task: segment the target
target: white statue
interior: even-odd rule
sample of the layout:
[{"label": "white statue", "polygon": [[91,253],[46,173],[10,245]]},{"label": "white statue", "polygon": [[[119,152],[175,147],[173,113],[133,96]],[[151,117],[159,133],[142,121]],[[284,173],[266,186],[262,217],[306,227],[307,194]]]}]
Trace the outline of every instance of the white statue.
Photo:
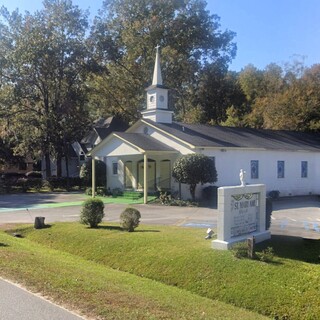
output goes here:
[{"label": "white statue", "polygon": [[245,178],[246,170],[245,172],[242,168],[240,171],[239,177],[240,177],[241,186],[245,186],[246,184]]},{"label": "white statue", "polygon": [[214,233],[212,229],[210,228],[208,228],[206,234],[207,232],[207,236],[205,237],[206,241],[207,239],[211,239]]}]

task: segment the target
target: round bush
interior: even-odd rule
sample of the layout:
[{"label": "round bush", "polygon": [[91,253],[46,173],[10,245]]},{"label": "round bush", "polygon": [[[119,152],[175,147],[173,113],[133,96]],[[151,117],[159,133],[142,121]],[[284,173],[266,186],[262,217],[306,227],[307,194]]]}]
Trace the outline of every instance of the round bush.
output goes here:
[{"label": "round bush", "polygon": [[28,172],[24,175],[28,178],[41,178],[42,180],[42,173],[38,171],[31,171],[29,172]]},{"label": "round bush", "polygon": [[120,217],[121,227],[129,232],[133,232],[135,228],[139,226],[141,216],[140,212],[137,209],[128,207],[130,208],[126,208],[121,214]]},{"label": "round bush", "polygon": [[102,220],[104,216],[104,203],[99,199],[88,199],[83,203],[80,218],[80,222],[82,223],[90,226],[90,228],[96,228],[98,225]]}]

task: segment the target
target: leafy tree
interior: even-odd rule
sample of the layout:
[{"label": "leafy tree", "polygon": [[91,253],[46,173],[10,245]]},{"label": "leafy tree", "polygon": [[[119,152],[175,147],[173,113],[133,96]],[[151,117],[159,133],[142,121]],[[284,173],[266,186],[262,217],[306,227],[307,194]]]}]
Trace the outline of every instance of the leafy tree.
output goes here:
[{"label": "leafy tree", "polygon": [[193,105],[196,105],[202,109],[202,117],[201,119],[203,123],[220,124],[227,119],[227,109],[232,106],[238,109],[243,105],[246,99],[239,84],[237,74],[234,72],[228,72],[226,66],[222,64],[217,63],[206,65],[199,74],[199,83],[194,95],[194,101]]},{"label": "leafy tree", "polygon": [[[50,156],[56,158],[59,165],[62,155],[67,156],[68,145],[74,141],[85,130],[88,120],[88,113],[85,107],[87,89],[84,82],[87,76],[89,56],[85,43],[86,32],[88,27],[87,18],[88,14],[83,12],[69,0],[44,0],[43,9],[32,14],[27,12],[23,15],[17,10],[10,14],[3,6],[1,10],[0,33],[0,77],[2,86],[0,96],[6,97],[8,103],[2,107],[2,112],[10,125],[7,132],[15,134],[16,142],[15,152],[21,155],[30,154],[38,158],[45,157],[47,177],[51,175]],[[62,170],[58,167],[58,172]]]},{"label": "leafy tree", "polygon": [[[320,126],[320,114],[319,110],[320,100],[320,96],[317,89],[320,84],[320,68],[318,64],[308,68],[303,67],[300,62],[294,62],[293,65],[287,65],[284,69],[275,64],[271,64],[261,71],[251,67],[249,69],[244,70],[244,74],[240,73],[240,83],[247,97],[248,113],[244,115],[243,122],[248,126],[258,128],[304,131],[319,130]],[[230,109],[228,112],[230,122],[236,119],[237,110]]]},{"label": "leafy tree", "polygon": [[[105,187],[106,185],[106,165],[103,161],[99,160],[95,160],[95,166],[96,186],[99,187]],[[82,178],[86,186],[90,186],[91,185],[92,177],[92,162],[93,161],[89,160],[81,166],[80,171],[80,178]]]},{"label": "leafy tree", "polygon": [[233,32],[220,30],[219,17],[215,15],[210,15],[206,8],[206,2],[202,0],[187,0],[183,1],[171,0],[106,0],[99,16],[95,21],[93,30],[90,37],[95,56],[107,70],[96,75],[92,78],[91,87],[97,90],[93,98],[95,106],[101,104],[101,100],[109,113],[122,115],[131,121],[140,117],[138,111],[143,109],[145,102],[145,94],[144,90],[150,83],[154,61],[155,53],[154,49],[157,44],[161,45],[162,66],[164,82],[167,86],[174,89],[171,95],[173,97],[176,114],[182,119],[186,114],[186,110],[192,99],[192,90],[198,80],[199,71],[208,63],[214,63],[226,66],[235,55],[236,46],[232,41],[234,36]]},{"label": "leafy tree", "polygon": [[217,173],[213,161],[208,157],[204,155],[200,154],[189,154],[183,156],[175,161],[173,168],[172,175],[178,182],[183,183],[189,184],[189,188],[191,196],[193,201],[195,201],[195,197],[196,185],[199,183],[203,184],[206,183],[213,183],[217,181]]}]

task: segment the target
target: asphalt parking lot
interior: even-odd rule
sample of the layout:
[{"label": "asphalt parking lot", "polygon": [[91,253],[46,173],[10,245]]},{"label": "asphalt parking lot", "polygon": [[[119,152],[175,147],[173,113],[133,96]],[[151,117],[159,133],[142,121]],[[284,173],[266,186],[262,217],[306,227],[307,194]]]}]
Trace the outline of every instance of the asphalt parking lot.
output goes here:
[{"label": "asphalt parking lot", "polygon": [[[0,195],[0,224],[15,223],[33,223],[36,216],[44,216],[46,223],[53,223],[59,221],[65,222],[79,220],[81,203],[88,197],[81,193],[31,193],[29,194],[18,194]],[[278,234],[305,237],[320,239],[320,201],[318,196],[306,196],[300,197],[281,198],[273,202],[273,208],[271,230],[271,234]],[[141,224],[158,224],[206,228],[210,227],[214,229],[217,225],[218,210],[212,208],[194,207],[181,207],[154,205],[135,204],[134,206],[141,212]],[[104,221],[118,222],[120,214],[127,205],[111,203],[105,205],[105,217]]]}]

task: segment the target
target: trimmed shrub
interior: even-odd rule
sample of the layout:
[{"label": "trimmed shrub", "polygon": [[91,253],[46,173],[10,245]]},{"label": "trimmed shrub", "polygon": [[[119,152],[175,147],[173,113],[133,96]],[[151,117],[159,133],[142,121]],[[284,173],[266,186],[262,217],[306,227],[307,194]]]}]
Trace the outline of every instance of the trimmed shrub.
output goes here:
[{"label": "trimmed shrub", "polygon": [[77,187],[81,188],[82,186],[82,179],[79,177],[68,177],[70,178],[64,177],[59,177],[51,176],[53,177],[48,177],[46,181],[45,182],[45,186],[49,188],[52,191],[56,189],[65,189]]},{"label": "trimmed shrub", "polygon": [[278,190],[273,190],[268,193],[268,197],[270,197],[272,199],[278,199],[280,195],[280,191]]},{"label": "trimmed shrub", "polygon": [[129,232],[133,232],[135,228],[139,226],[141,216],[140,211],[134,208],[128,207],[121,213],[120,217],[121,227],[125,230]]},{"label": "trimmed shrub", "polygon": [[123,195],[123,191],[119,188],[114,188],[113,190],[112,188],[111,194],[112,192],[112,197],[116,197],[121,196]]},{"label": "trimmed shrub", "polygon": [[84,202],[82,206],[82,209],[80,217],[80,222],[83,224],[89,225],[91,229],[92,228],[96,228],[97,227],[99,223],[101,223],[104,216],[104,203],[99,199],[92,198],[94,199],[89,199]]},{"label": "trimmed shrub", "polygon": [[21,188],[22,192],[26,192],[31,189],[34,189],[39,192],[41,189],[43,185],[43,181],[42,178],[19,178],[16,185]]},{"label": "trimmed shrub", "polygon": [[[107,193],[107,189],[104,187],[97,187],[96,190],[96,194],[99,196],[105,196]],[[91,192],[92,194],[92,191]]]},{"label": "trimmed shrub", "polygon": [[267,248],[261,251],[256,253],[257,257],[260,261],[268,263],[269,262],[273,262],[274,258],[274,249],[271,247],[267,247]]},{"label": "trimmed shrub", "polygon": [[91,196],[92,196],[92,189],[93,188],[89,187],[85,189],[85,194]]},{"label": "trimmed shrub", "polygon": [[28,172],[24,175],[28,178],[41,178],[42,180],[42,173],[38,171],[31,171],[29,172]]}]

